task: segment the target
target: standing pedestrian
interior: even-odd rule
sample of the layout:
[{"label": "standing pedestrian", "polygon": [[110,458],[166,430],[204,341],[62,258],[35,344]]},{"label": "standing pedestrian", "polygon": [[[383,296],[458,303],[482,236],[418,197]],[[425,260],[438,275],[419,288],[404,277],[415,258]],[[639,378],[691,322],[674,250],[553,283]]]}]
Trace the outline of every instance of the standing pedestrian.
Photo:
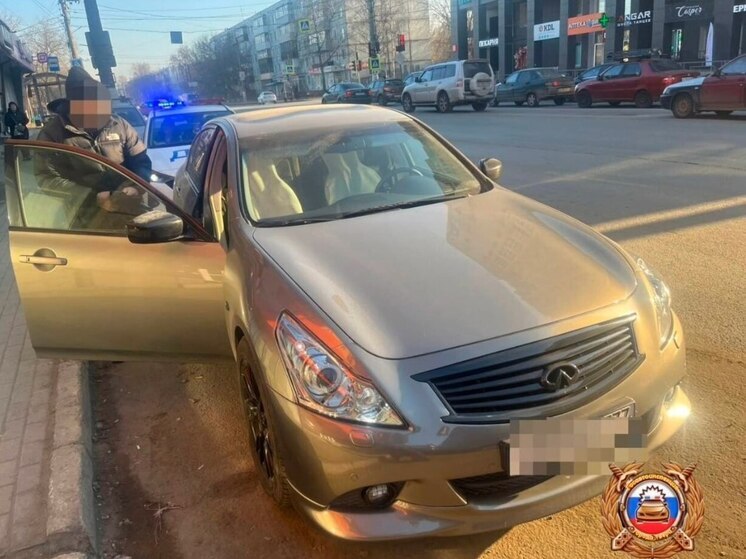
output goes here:
[{"label": "standing pedestrian", "polygon": [[12,101],[8,104],[4,119],[4,124],[9,137],[17,139],[29,139],[29,131],[27,126],[29,122],[29,119],[25,112],[20,111],[16,102]]}]

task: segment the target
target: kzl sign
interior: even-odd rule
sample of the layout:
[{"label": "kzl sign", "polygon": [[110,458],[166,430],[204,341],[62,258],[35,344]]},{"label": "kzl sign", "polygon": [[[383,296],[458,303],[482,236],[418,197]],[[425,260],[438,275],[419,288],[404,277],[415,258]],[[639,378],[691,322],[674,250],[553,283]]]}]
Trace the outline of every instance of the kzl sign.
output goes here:
[{"label": "kzl sign", "polygon": [[534,41],[540,41],[559,38],[560,32],[560,20],[542,23],[534,25]]}]

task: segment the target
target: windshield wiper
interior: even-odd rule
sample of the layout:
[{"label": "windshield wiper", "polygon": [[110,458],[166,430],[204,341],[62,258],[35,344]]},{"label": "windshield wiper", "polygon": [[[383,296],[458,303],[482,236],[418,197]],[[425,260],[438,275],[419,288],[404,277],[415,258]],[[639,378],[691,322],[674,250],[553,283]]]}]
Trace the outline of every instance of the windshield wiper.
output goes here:
[{"label": "windshield wiper", "polygon": [[446,195],[414,200],[406,202],[370,207],[341,213],[336,216],[337,219],[341,219],[366,215],[397,209],[402,209],[426,205],[454,199],[464,198],[468,194],[449,194]]}]

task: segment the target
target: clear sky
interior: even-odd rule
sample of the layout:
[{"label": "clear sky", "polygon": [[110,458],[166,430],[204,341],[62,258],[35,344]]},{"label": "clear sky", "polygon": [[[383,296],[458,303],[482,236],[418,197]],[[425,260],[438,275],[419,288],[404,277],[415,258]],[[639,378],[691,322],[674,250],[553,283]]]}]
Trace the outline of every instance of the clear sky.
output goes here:
[{"label": "clear sky", "polygon": [[[118,65],[114,70],[115,75],[131,76],[132,63],[146,62],[154,69],[166,65],[179,46],[170,44],[170,31],[182,31],[185,45],[204,35],[211,35],[235,24],[256,12],[272,4],[275,0],[97,0],[104,29],[109,31]],[[58,0],[0,0],[0,9],[7,13],[16,14],[26,27],[41,19],[62,22]],[[69,4],[78,45],[87,70],[92,71],[85,39],[87,24],[83,2]]]}]

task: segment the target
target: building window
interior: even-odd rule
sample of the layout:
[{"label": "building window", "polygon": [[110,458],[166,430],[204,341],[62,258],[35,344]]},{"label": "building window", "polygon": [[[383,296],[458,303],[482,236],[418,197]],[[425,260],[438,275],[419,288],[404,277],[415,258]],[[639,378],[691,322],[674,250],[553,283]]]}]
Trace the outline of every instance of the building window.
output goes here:
[{"label": "building window", "polygon": [[274,13],[274,17],[275,21],[277,21],[287,16],[288,14],[288,4],[284,4],[276,9]]}]

